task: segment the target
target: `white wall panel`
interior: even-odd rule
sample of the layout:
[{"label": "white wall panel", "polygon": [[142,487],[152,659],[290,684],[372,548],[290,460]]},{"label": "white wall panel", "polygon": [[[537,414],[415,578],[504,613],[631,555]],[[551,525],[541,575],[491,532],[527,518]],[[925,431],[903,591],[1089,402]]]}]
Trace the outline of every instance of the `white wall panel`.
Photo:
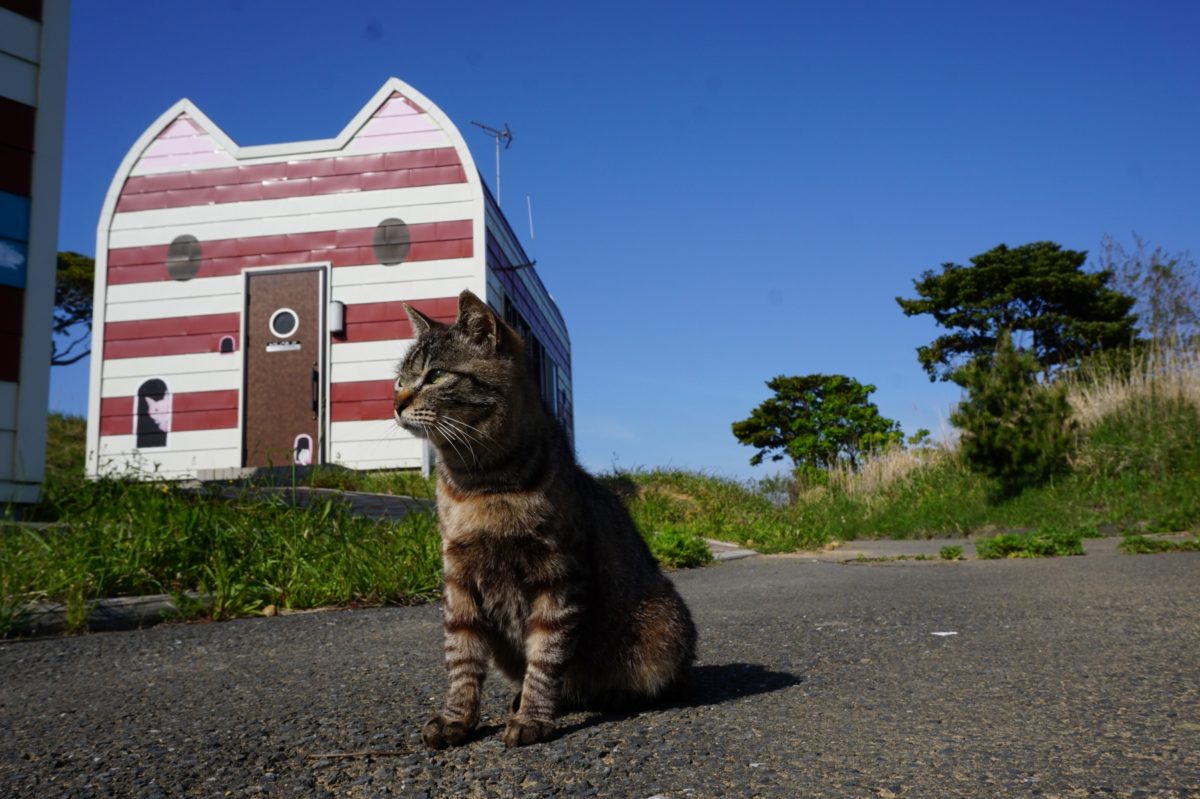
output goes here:
[{"label": "white wall panel", "polygon": [[[352,304],[383,302],[408,301],[457,297],[466,286],[475,271],[461,268],[444,277],[418,280],[396,280],[389,283],[344,285],[333,287],[333,299]],[[347,269],[359,269],[355,267],[345,267],[332,270],[336,273]],[[470,264],[469,260],[463,259],[464,264]],[[385,270],[389,267],[378,267]]]},{"label": "white wall panel", "polygon": [[386,340],[381,341],[341,344],[331,347],[331,369],[330,374],[332,383],[355,382],[371,380],[394,380],[397,365],[404,356],[411,345],[413,340]]},{"label": "white wall panel", "polygon": [[99,455],[100,472],[104,474],[124,474],[153,480],[156,476],[169,477],[191,476],[199,469],[233,468],[241,466],[241,439],[238,429],[173,432],[168,433],[168,447],[139,450],[135,447],[136,437],[132,435],[100,436]]},{"label": "white wall panel", "polygon": [[131,377],[175,375],[190,373],[211,373],[233,370],[240,372],[241,366],[241,352],[222,354],[214,352],[162,356],[110,359],[104,362],[103,379]]},{"label": "white wall panel", "polygon": [[342,286],[395,284],[447,277],[470,276],[475,275],[476,269],[471,258],[456,258],[406,262],[392,266],[378,264],[338,267],[332,271],[332,284],[335,290]]},{"label": "white wall panel", "polygon": [[188,225],[248,221],[273,218],[328,214],[332,212],[373,210],[414,206],[442,206],[471,201],[472,187],[466,183],[459,183],[368,191],[352,191],[329,194],[201,205],[140,211],[116,212],[111,228],[113,232],[147,228],[176,227],[183,223]]},{"label": "white wall panel", "polygon": [[[364,422],[336,422],[332,424],[330,442],[327,450],[332,461],[357,468],[388,468],[420,465],[422,454],[422,442],[401,429],[392,420]],[[364,466],[365,462],[376,465]]]},{"label": "white wall panel", "polygon": [[154,302],[184,299],[194,299],[235,294],[240,294],[242,290],[243,278],[241,274],[215,277],[199,277],[184,281],[171,279],[137,283],[111,284],[107,287],[107,296],[109,305],[150,301]]},{"label": "white wall panel", "polygon": [[[176,374],[170,376],[169,385],[172,393],[183,393],[241,389],[241,373],[239,368],[221,371],[213,371]],[[101,393],[102,397],[118,397],[133,396],[144,381],[150,378],[165,376],[163,372],[151,372],[143,375],[115,378],[103,377]]]},{"label": "white wall panel", "polygon": [[139,302],[119,303],[110,303],[107,308],[106,323],[165,318],[172,318],[231,313],[240,313],[244,306],[241,292],[234,294],[193,298],[185,298],[165,300],[148,300]]},{"label": "white wall panel", "polygon": [[412,342],[411,340],[384,340],[377,341],[337,344],[331,347],[331,360],[334,365],[363,362],[398,360],[406,353]]},{"label": "white wall panel", "polygon": [[[241,461],[241,447],[232,449],[215,449],[188,451],[169,451],[123,452],[116,450],[101,454],[99,460],[99,473],[105,475],[134,477],[148,480],[163,479],[184,479],[194,477],[199,470],[239,468]],[[104,441],[106,437],[101,437],[102,447]]]},{"label": "white wall panel", "polygon": [[252,218],[227,222],[198,223],[181,217],[176,224],[160,227],[129,229],[113,232],[109,239],[109,248],[167,245],[177,236],[186,233],[194,236],[202,242],[208,240],[231,239],[337,230],[373,228],[385,218],[398,217],[410,224],[455,221],[469,218],[472,211],[471,203],[445,203],[436,205],[401,208],[385,206],[359,210],[259,219]]},{"label": "white wall panel", "polygon": [[380,380],[393,380],[396,376],[396,370],[401,358],[395,358],[347,363],[340,363],[334,362],[331,368],[331,382],[336,383],[356,382]]}]

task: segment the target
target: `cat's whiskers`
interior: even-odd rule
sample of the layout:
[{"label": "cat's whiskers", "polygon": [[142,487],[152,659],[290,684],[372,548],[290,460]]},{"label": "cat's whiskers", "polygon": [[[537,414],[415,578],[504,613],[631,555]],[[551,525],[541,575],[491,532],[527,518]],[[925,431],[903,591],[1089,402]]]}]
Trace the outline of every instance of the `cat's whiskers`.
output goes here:
[{"label": "cat's whiskers", "polygon": [[455,443],[456,440],[464,444],[470,453],[475,464],[478,465],[478,461],[468,443],[455,435],[452,429],[442,425],[439,421],[434,421],[432,425],[432,429],[438,432],[443,438],[452,448],[458,456],[459,460],[465,465],[466,461],[461,452]]},{"label": "cat's whiskers", "polygon": [[492,436],[477,428],[459,420],[446,416],[442,416],[441,420],[451,426],[466,439],[485,447],[494,452],[498,451],[498,446],[496,445]]}]

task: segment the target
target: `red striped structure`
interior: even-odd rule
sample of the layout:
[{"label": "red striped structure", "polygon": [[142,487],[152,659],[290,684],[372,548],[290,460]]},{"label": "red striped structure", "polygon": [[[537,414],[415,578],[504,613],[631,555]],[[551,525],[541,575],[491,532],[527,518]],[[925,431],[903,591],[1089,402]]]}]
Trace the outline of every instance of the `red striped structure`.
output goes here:
[{"label": "red striped structure", "polygon": [[[136,143],[112,182],[98,238],[96,335],[102,357],[94,360],[89,435],[92,474],[149,457],[161,465],[160,474],[193,475],[206,470],[239,467],[252,431],[244,430],[246,366],[262,347],[245,352],[249,285],[271,285],[252,276],[277,274],[290,268],[319,269],[323,296],[344,306],[344,328],[315,349],[309,337],[303,345],[316,373],[322,459],[354,466],[410,466],[419,463],[421,446],[392,425],[392,382],[396,363],[413,335],[403,304],[448,323],[456,317],[458,292],[469,287],[503,313],[517,314],[540,341],[552,384],[546,397],[559,403],[569,426],[570,349],[562,317],[532,268],[522,275],[509,268],[529,261],[480,179],[460,133],[438,107],[393,78],[335,140],[241,149],[187,100],[168,111]],[[171,399],[152,399],[157,415],[171,414],[165,445],[136,451],[137,434],[140,392],[165,387]],[[279,392],[310,391],[300,385],[278,387]],[[210,431],[210,439],[179,435]]]}]

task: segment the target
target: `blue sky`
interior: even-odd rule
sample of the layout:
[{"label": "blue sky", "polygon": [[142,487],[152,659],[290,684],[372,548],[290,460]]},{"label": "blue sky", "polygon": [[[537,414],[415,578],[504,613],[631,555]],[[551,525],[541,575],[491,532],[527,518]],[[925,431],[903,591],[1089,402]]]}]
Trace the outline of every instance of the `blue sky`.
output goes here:
[{"label": "blue sky", "polygon": [[[59,248],[94,254],[96,221],[112,175],[136,137],[174,101],[187,96],[241,145],[333,137],[389,76],[400,77],[437,103],[460,126],[488,183],[494,183],[494,143],[468,121],[510,125],[516,140],[503,157],[503,204],[566,318],[572,335],[578,452],[588,468],[675,466],[746,477],[768,474],[732,436],[729,427],[769,395],[763,382],[776,374],[842,373],[878,387],[872,399],[907,431],[942,428],[958,389],[928,382],[914,351],[938,334],[930,320],[905,318],[894,301],[923,270],[965,260],[996,245],[1051,239],[1073,249],[1096,251],[1106,232],[1130,244],[1132,231],[1172,251],[1200,252],[1200,47],[1200,5],[1192,3],[504,3],[312,2],[261,0],[142,2],[74,0]],[[86,365],[52,370],[51,406],[74,414],[86,411]],[[526,196],[532,201],[536,239],[528,239]]]}]

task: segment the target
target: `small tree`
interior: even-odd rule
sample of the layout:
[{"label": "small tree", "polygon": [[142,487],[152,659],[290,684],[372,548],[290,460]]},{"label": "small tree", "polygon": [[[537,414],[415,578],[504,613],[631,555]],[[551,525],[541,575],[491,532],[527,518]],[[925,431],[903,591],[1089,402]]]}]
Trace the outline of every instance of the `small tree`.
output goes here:
[{"label": "small tree", "polygon": [[1064,385],[1038,385],[1039,364],[1032,354],[1017,350],[1008,331],[1002,331],[995,353],[991,358],[975,360],[955,374],[955,380],[966,388],[969,397],[951,414],[951,422],[962,431],[960,449],[967,464],[973,469],[998,480],[1002,494],[1009,495],[1041,482],[1065,466],[1072,439],[1073,423]]},{"label": "small tree", "polygon": [[1133,338],[1136,317],[1130,313],[1135,299],[1109,287],[1111,273],[1082,271],[1087,253],[1065,249],[1053,242],[1037,242],[1010,249],[1004,244],[970,259],[971,266],[943,263],[941,274],[928,270],[914,284],[918,297],[911,299],[895,298],[907,316],[930,314],[940,326],[953,331],[918,349],[918,359],[933,381],[952,379],[960,368],[981,355],[988,357],[996,348],[1001,330],[1008,330],[1035,358],[1043,373],[1047,375],[1057,366],[1101,349],[1128,346]]},{"label": "small tree", "polygon": [[[57,262],[51,365],[68,365],[76,362],[90,354],[93,311],[94,261],[91,257],[73,252],[59,252]],[[59,338],[66,339],[66,347],[60,350]]]},{"label": "small tree", "polygon": [[898,423],[882,416],[868,396],[876,390],[874,385],[862,385],[855,379],[841,375],[814,374],[800,377],[780,375],[765,383],[775,394],[753,410],[750,418],[732,424],[733,433],[740,443],[759,448],[749,461],[756,466],[769,456],[774,462],[789,457],[797,469],[826,469],[843,459],[855,469],[862,455],[901,441],[902,435]]},{"label": "small tree", "polygon": [[1150,248],[1146,241],[1134,232],[1132,252],[1128,251],[1109,234],[1103,238],[1099,260],[1100,269],[1112,273],[1114,287],[1135,298],[1140,330],[1148,338],[1159,345],[1191,340],[1200,333],[1200,268],[1188,252],[1170,253],[1160,247]]}]

